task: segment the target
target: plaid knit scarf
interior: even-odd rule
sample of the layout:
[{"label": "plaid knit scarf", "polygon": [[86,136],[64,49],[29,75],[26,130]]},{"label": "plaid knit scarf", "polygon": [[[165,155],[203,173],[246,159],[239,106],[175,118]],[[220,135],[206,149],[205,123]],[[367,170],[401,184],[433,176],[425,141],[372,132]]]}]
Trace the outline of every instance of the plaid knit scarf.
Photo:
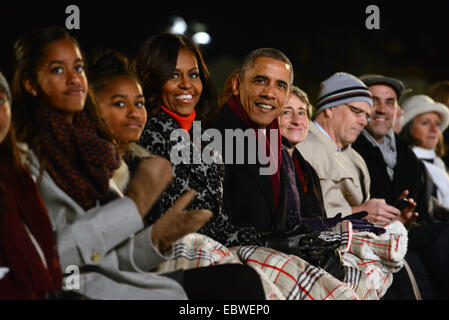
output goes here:
[{"label": "plaid knit scarf", "polygon": [[[267,156],[270,156],[270,161],[277,161],[277,172],[270,176],[271,181],[274,195],[274,211],[277,212],[280,201],[280,196],[281,188],[280,181],[281,153],[281,135],[279,127],[279,123],[276,117],[266,128],[266,148]],[[259,141],[258,138],[259,131],[257,126],[252,122],[246,113],[241,104],[239,96],[232,95],[227,102],[227,103],[230,108],[240,119],[247,127],[255,130],[256,136],[256,141]],[[270,129],[278,130],[278,150],[271,150],[270,143],[271,136]]]},{"label": "plaid knit scarf", "polygon": [[71,125],[64,120],[64,116],[54,108],[43,105],[38,114],[38,120],[42,123],[43,139],[42,144],[43,150],[48,157],[49,162],[46,169],[58,186],[70,196],[82,207],[87,210],[95,206],[97,200],[101,200],[109,194],[109,180],[120,164],[120,154],[114,144],[98,137],[94,124],[85,111],[76,114]]}]

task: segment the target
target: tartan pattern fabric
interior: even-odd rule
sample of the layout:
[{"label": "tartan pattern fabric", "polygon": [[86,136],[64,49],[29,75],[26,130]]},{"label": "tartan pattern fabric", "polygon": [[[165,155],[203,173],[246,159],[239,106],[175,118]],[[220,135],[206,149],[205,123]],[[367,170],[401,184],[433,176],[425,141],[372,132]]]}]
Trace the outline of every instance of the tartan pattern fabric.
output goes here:
[{"label": "tartan pattern fabric", "polygon": [[[267,248],[255,247],[250,251],[245,249],[245,247],[235,247],[231,249],[239,258],[241,262],[253,268],[260,274],[262,279],[275,286],[282,294],[281,300],[350,300],[357,299],[356,293],[344,283],[335,278],[323,270],[308,263],[299,257],[293,255],[289,255]],[[272,294],[268,294],[267,299],[280,299]]]},{"label": "tartan pattern fabric", "polygon": [[200,234],[191,234],[177,241],[173,246],[173,259],[162,263],[156,271],[162,272],[228,263],[239,263],[248,265],[258,272],[262,280],[267,300],[375,300],[382,297],[392,282],[392,273],[399,271],[402,267],[402,260],[405,255],[408,240],[405,228],[398,222],[385,227],[388,232],[379,236],[366,232],[354,232],[350,221],[341,222],[331,231],[322,233],[321,238],[327,241],[340,239],[341,245],[339,250],[346,274],[344,280],[340,281],[322,269],[314,266],[299,257],[282,253],[273,249],[253,246],[240,246],[227,248],[212,239]]},{"label": "tartan pattern fabric", "polygon": [[72,124],[66,122],[63,115],[54,108],[42,104],[37,116],[42,126],[42,143],[43,149],[48,158],[47,170],[56,184],[86,210],[90,209],[96,204],[97,200],[101,200],[109,194],[109,180],[120,165],[120,155],[114,144],[98,137],[95,126],[85,111],[80,112],[75,115]]},{"label": "tartan pattern fabric", "polygon": [[[346,277],[344,281],[348,281],[362,299],[373,299],[382,297],[393,281],[393,274],[399,271],[403,266],[403,260],[407,250],[408,237],[407,232],[403,225],[400,222],[396,221],[385,226],[386,232],[381,235],[377,235],[367,232],[356,232],[352,233],[351,238],[346,247],[340,249],[342,256],[343,264],[347,270]],[[347,224],[342,223],[337,226],[340,230],[349,229]]]}]

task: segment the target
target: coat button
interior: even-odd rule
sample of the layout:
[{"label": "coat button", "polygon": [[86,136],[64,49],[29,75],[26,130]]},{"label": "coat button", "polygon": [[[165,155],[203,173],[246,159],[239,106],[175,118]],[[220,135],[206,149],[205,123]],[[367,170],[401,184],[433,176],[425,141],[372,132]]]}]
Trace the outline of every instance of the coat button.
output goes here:
[{"label": "coat button", "polygon": [[91,259],[92,262],[98,262],[100,258],[100,254],[96,252],[92,254]]}]

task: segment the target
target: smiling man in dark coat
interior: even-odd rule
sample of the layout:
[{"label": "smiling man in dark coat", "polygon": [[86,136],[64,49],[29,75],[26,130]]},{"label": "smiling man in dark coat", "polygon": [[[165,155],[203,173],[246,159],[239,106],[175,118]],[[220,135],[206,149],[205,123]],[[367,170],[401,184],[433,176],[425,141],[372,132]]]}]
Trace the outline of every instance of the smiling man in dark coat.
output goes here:
[{"label": "smiling man in dark coat", "polygon": [[[285,204],[284,183],[281,172],[281,137],[279,129],[278,117],[282,111],[288,98],[293,79],[293,67],[288,58],[279,50],[270,48],[256,49],[246,57],[239,72],[232,78],[232,94],[217,116],[215,126],[222,134],[224,145],[222,150],[225,163],[224,195],[225,207],[235,225],[242,227],[254,227],[259,232],[271,232],[281,224],[283,208]],[[235,139],[231,138],[230,132],[234,132]],[[244,134],[251,138],[242,139]],[[243,158],[243,164],[237,164]]]}]

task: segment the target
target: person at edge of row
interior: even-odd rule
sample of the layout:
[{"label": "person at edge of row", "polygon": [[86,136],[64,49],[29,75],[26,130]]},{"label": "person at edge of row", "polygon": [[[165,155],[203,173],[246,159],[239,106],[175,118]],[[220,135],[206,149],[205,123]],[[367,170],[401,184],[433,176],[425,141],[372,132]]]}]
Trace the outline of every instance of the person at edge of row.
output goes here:
[{"label": "person at edge of row", "polygon": [[426,224],[422,223],[410,230],[410,249],[418,253],[423,267],[419,270],[421,274],[427,275],[426,279],[431,280],[421,285],[423,296],[429,299],[449,299],[448,289],[449,285],[449,244],[448,203],[449,177],[443,162],[437,155],[435,150],[439,141],[442,137],[441,133],[449,126],[449,111],[445,105],[433,101],[430,97],[423,95],[416,95],[403,102],[404,116],[404,124],[400,136],[412,149],[416,155],[424,164],[430,175],[429,188],[431,196],[430,215],[433,219]]},{"label": "person at edge of row", "polygon": [[27,169],[23,165],[21,157],[16,145],[15,131],[11,123],[11,114],[12,100],[9,85],[0,71],[0,210],[0,300],[9,299],[48,299],[62,293],[62,275],[56,245],[56,241],[47,212],[40,196],[36,185]]},{"label": "person at edge of row", "polygon": [[[441,103],[449,109],[449,80],[440,81],[431,85],[426,94],[436,102]],[[438,143],[442,145],[438,147],[443,151],[441,157],[447,168],[449,168],[449,130],[447,127],[446,130],[442,131],[443,139]]]},{"label": "person at edge of row", "polygon": [[[372,96],[366,85],[359,79],[349,73],[337,72],[322,82],[316,106],[316,113],[307,138],[301,143],[297,147],[306,160],[313,166],[320,178],[327,217],[331,217],[341,212],[345,216],[357,211],[364,211],[368,212],[366,219],[373,223],[380,225],[386,225],[393,221],[397,220],[408,226],[418,215],[414,210],[417,204],[410,198],[407,205],[402,211],[386,203],[385,199],[370,198],[370,175],[364,160],[351,146],[367,123],[371,116],[370,109],[373,104]],[[407,196],[405,189],[399,198]]]},{"label": "person at edge of row", "polygon": [[[404,125],[399,136],[408,144],[415,154],[424,164],[431,177],[433,183],[430,188],[434,205],[431,213],[434,219],[448,221],[449,199],[449,177],[447,169],[441,157],[443,155],[444,141],[442,134],[449,125],[449,110],[445,105],[436,102],[426,95],[416,95],[411,97],[404,102]],[[435,213],[440,206],[447,210]]]},{"label": "person at edge of row", "polygon": [[194,191],[190,190],[182,196],[166,214],[149,227],[144,227],[143,218],[172,178],[171,166],[167,160],[157,157],[142,160],[128,186],[125,197],[104,203],[110,194],[109,179],[120,164],[120,154],[114,144],[109,128],[101,119],[94,99],[90,96],[85,71],[85,61],[77,41],[64,29],[56,27],[46,27],[23,35],[14,45],[14,75],[12,89],[13,100],[18,104],[13,118],[20,134],[19,141],[27,143],[29,158],[26,164],[37,180],[40,193],[48,211],[56,236],[61,268],[73,265],[80,267],[80,292],[90,298],[97,299],[188,299],[186,293],[173,274],[166,276],[149,272],[160,263],[170,258],[171,243],[187,234],[197,230],[213,215],[209,210],[188,211],[183,210],[194,197]]},{"label": "person at edge of row", "polygon": [[[115,172],[113,179],[122,192],[125,192],[130,176],[135,172],[136,164],[144,158],[153,155],[145,149],[136,144],[142,134],[147,118],[145,103],[140,82],[135,72],[131,69],[125,56],[115,51],[108,50],[99,53],[89,67],[89,71],[92,87],[103,115],[114,135],[121,145],[124,160],[119,170]],[[260,281],[256,273],[248,267],[235,264],[228,264],[206,268],[195,268],[179,272],[176,280],[182,284],[185,291],[190,299],[245,299],[263,298],[263,290],[260,286]],[[229,281],[231,274],[234,281]],[[180,218],[179,223],[185,223]],[[220,286],[219,292],[215,289]],[[127,163],[131,164],[128,169]]]}]

